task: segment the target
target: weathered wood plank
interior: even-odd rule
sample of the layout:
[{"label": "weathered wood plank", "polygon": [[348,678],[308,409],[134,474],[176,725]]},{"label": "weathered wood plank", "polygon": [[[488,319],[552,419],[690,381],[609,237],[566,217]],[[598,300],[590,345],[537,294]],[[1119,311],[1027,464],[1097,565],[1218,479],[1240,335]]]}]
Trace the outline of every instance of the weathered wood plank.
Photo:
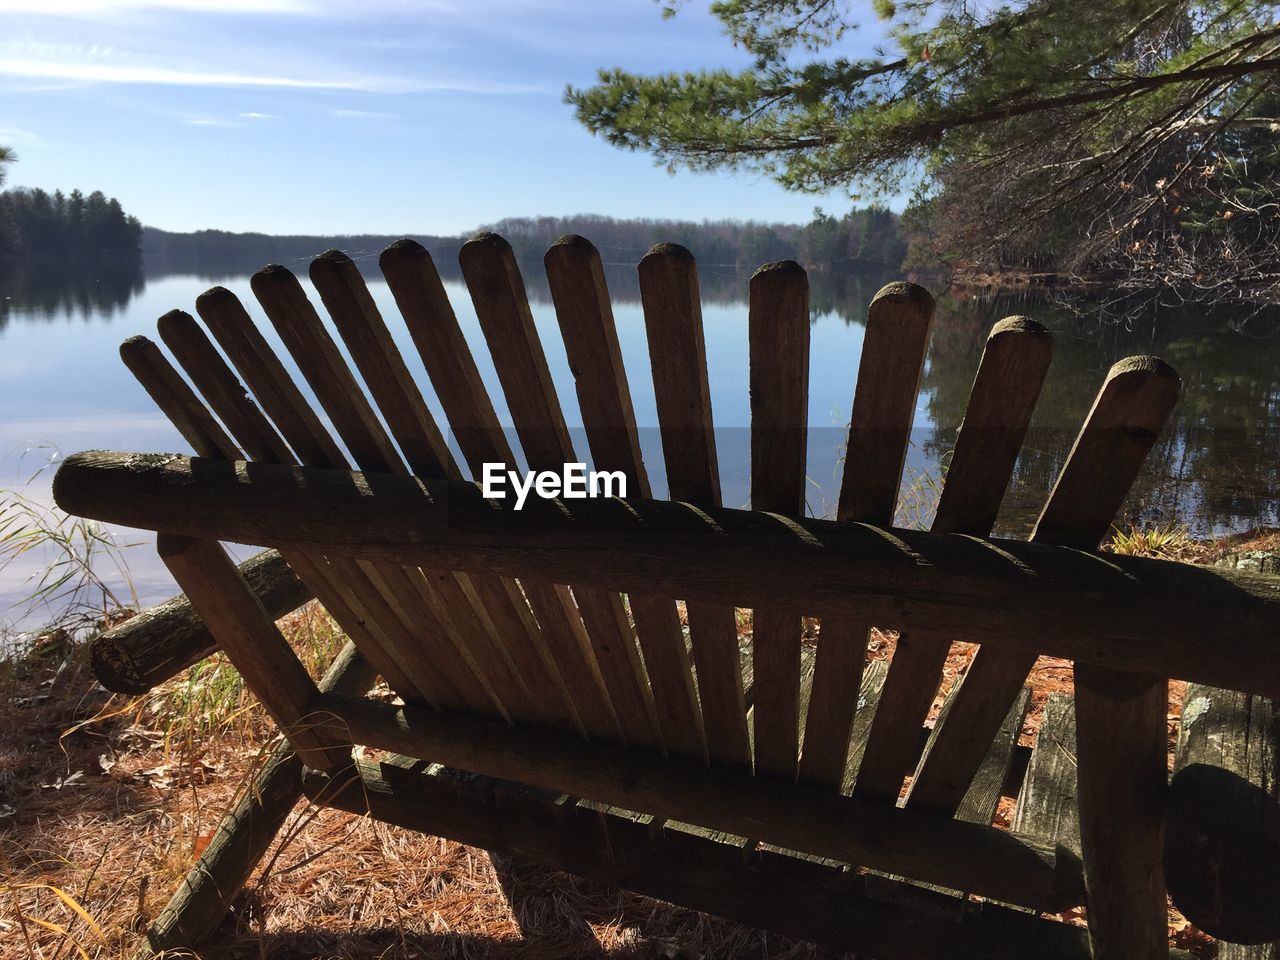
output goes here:
[{"label": "weathered wood plank", "polygon": [[[142,694],[216,651],[216,643],[184,594],[143,610],[123,623],[95,637],[89,645],[90,665],[95,677],[107,689],[117,693]],[[316,594],[293,571],[277,550],[264,550],[239,565],[240,574],[273,618],[278,619],[312,600]]]},{"label": "weathered wood plank", "polygon": [[[482,234],[465,243],[459,255],[460,265],[512,414],[529,469],[561,471],[567,462],[578,462],[528,302],[519,268],[509,244],[496,234]],[[631,626],[618,593],[583,586],[573,591],[623,737],[629,742],[659,745],[662,741],[652,697]]]},{"label": "weathered wood plank", "polygon": [[1165,872],[1172,901],[1194,924],[1219,939],[1240,944],[1220,947],[1219,956],[1261,960],[1278,956],[1280,935],[1280,872],[1276,857],[1280,836],[1280,717],[1271,699],[1194,684],[1186,687],[1164,837]]},{"label": "weathered wood plank", "polygon": [[[1163,869],[1162,842],[1167,784],[1167,740],[1168,680],[1077,661],[1074,669],[1077,745],[1078,804],[1089,901],[1088,917],[1091,942],[1097,960],[1141,960],[1167,957],[1167,901]],[[1093,550],[1108,531],[1112,519],[1176,402],[1182,382],[1174,370],[1157,358],[1137,356],[1112,367],[1034,531],[1033,539]]]},{"label": "weathered wood plank", "polygon": [[[934,307],[932,296],[912,283],[891,283],[880,290],[870,303],[853,402],[837,520],[892,526],[909,441]],[[824,618],[820,635],[818,668],[808,733],[803,750],[800,775],[804,782],[838,788],[843,784],[849,741],[866,654],[866,645],[872,623],[864,618]],[[873,738],[864,751],[855,792],[867,798],[896,801],[903,774],[885,776],[884,742],[903,743],[917,724],[912,718],[898,717],[893,701],[883,702],[877,713],[881,730],[890,729],[893,733]]]},{"label": "weathered wood plank", "polygon": [[318,802],[524,859],[756,926],[885,960],[917,960],[925,956],[978,956],[995,960],[1020,960],[1031,955],[1048,960],[1089,960],[1085,931],[989,904],[968,903],[959,919],[951,919],[952,902],[918,889],[895,899],[891,890],[870,891],[857,873],[835,874],[825,867],[766,851],[752,854],[744,865],[742,853],[703,837],[668,831],[656,841],[645,826],[606,814],[566,811],[552,801],[500,795],[486,804],[482,790],[422,773],[416,783],[384,775],[376,766],[366,764],[344,790],[328,777],[308,774],[307,793]]},{"label": "weathered wood plank", "polygon": [[[1045,509],[1052,522],[1034,531],[1032,542],[1057,544],[1059,534],[1073,547],[1087,542],[1094,549],[1106,533],[1167,413],[1133,406],[1126,398],[1133,388],[1152,378],[1159,393],[1167,393],[1163,362],[1145,358],[1131,358],[1114,366],[1093,407],[1101,416],[1090,415]],[[1034,651],[1007,650],[987,642],[978,651],[963,680],[953,692],[949,723],[937,726],[918,767],[907,804],[943,813],[952,811],[962,797],[1008,707],[1016,697],[1035,662]],[[1068,502],[1082,503],[1081,523],[1094,523],[1090,539],[1081,533],[1061,534],[1067,527]],[[1071,658],[1150,673],[1150,668],[1078,654]],[[1098,629],[1097,625],[1082,625],[1082,639]],[[1165,675],[1183,676],[1176,668]],[[1166,395],[1163,402],[1171,405],[1174,397]]]},{"label": "weathered wood plank", "polygon": [[888,672],[889,664],[883,660],[873,660],[867,663],[862,676],[850,739],[850,751],[841,792],[847,795],[851,794],[867,743],[869,733]]},{"label": "weathered wood plank", "polygon": [[[653,497],[642,455],[632,401],[601,259],[596,248],[581,236],[561,237],[543,257],[552,297],[575,386],[595,470],[619,472],[626,478],[628,496]],[[628,598],[655,703],[658,721],[667,748],[687,756],[707,759],[707,749],[681,624],[674,600],[633,592]]]},{"label": "weathered wood plank", "polygon": [[1080,850],[1080,828],[1077,804],[1077,754],[1074,701],[1070,694],[1054,693],[1047,698],[1043,718],[1016,804],[1013,829],[1024,834],[1051,838],[1073,850]]},{"label": "weathered wood plank", "polygon": [[1008,486],[1053,355],[1054,339],[1045,327],[1029,317],[1015,316],[998,321],[989,333],[970,394],[931,529],[936,532],[987,536],[993,529],[1003,496]]},{"label": "weathered wood plank", "polygon": [[[806,735],[807,720],[813,695],[817,660],[817,648],[804,644],[800,651],[800,688],[798,702],[800,721],[798,735],[802,744]],[[809,853],[786,850],[773,844],[758,844],[753,840],[750,846],[757,846],[761,849],[787,853],[817,863],[824,863],[832,867],[842,868],[844,865],[825,857]],[[805,784],[809,786],[821,786],[823,785]]]},{"label": "weathered wood plank", "polygon": [[1010,649],[986,637],[964,675],[947,698],[947,723],[936,724],[919,759],[907,798],[907,805],[915,809],[928,810],[944,815],[953,813],[963,798],[1004,716],[1022,688],[1038,656],[1037,650]]},{"label": "weathered wood plank", "polygon": [[[749,291],[749,332],[751,431],[751,501],[754,509],[790,517],[803,517],[808,425],[809,313],[808,281],[803,269],[793,260],[763,266],[752,276]],[[795,780],[798,771],[801,622],[795,611],[764,606],[753,610],[753,655],[755,675],[754,730],[755,768],[758,774]]]},{"label": "weathered wood plank", "polygon": [[[237,458],[241,455],[233,440],[225,434],[205,406],[153,343],[143,337],[131,337],[120,346],[121,357],[160,409],[199,454],[215,459]],[[419,686],[410,681],[402,659],[392,654],[393,644],[352,607],[356,591],[366,598],[377,593],[370,588],[363,590],[360,576],[342,576],[322,558],[313,559],[299,551],[285,551],[282,555],[303,581],[307,582],[348,635],[363,642],[382,675],[410,700],[440,703],[449,695],[436,687]],[[210,394],[220,404],[233,403],[239,384],[210,346],[215,360],[201,368],[201,378],[214,383]],[[197,341],[205,338],[188,315],[175,311],[163,316],[160,328],[170,342]],[[270,446],[256,431],[257,423],[252,416],[232,417],[227,418],[244,432],[244,440],[260,452]],[[190,361],[192,351],[181,351]],[[352,568],[350,560],[341,563]]]},{"label": "weathered wood plank", "polygon": [[[720,506],[721,494],[697,271],[693,255],[676,244],[660,244],[651,249],[639,263],[638,272],[670,498],[700,506]],[[713,762],[750,767],[751,761],[735,611],[732,607],[694,602],[686,604],[708,755]]]},{"label": "weathered wood plank", "polygon": [[[437,668],[445,671],[470,710],[511,715],[512,710],[525,717],[531,709],[530,697],[497,639],[488,633],[454,575],[434,568],[393,567],[379,572],[388,588],[387,599],[401,608],[409,621],[429,626]],[[360,468],[405,476],[410,472],[293,273],[277,265],[258,271],[251,279],[252,291]]]},{"label": "weathered wood plank", "polygon": [[562,734],[526,727],[509,727],[495,721],[321,694],[315,709],[335,715],[334,731],[348,731],[356,742],[415,756],[430,756],[445,764],[489,776],[498,776],[663,817],[695,823],[806,853],[892,871],[1047,911],[1079,902],[1081,895],[1079,867],[1072,854],[1041,842],[1029,843],[1009,832],[870,803],[769,778],[761,778],[676,757],[667,758],[650,749],[589,744]]},{"label": "weathered wood plank", "polygon": [[[430,254],[416,241],[400,240],[386,248],[379,263],[446,414],[452,432],[474,475],[479,476],[485,463],[497,463],[514,470],[516,461]],[[538,621],[548,659],[548,671],[562,683],[562,694],[589,736],[616,739],[619,735],[617,721],[577,606],[567,587],[554,585],[538,577],[526,576],[519,581]]]},{"label": "weathered wood plank", "polygon": [[[460,478],[460,471],[353,260],[338,251],[331,251],[312,262],[310,276],[414,475]],[[557,695],[564,688],[544,647],[540,631],[519,588],[512,582],[484,576],[458,576],[445,571],[426,572],[452,619],[465,625],[464,636],[481,639],[486,647],[476,652],[512,717],[566,729],[577,725],[566,699]]]},{"label": "weathered wood plank", "polygon": [[870,305],[851,414],[846,465],[837,512],[838,518],[885,527],[892,526],[912,425],[934,309],[934,300],[926,290],[912,283],[894,281],[877,292]]},{"label": "weathered wood plank", "polygon": [[957,818],[972,823],[991,824],[1011,768],[1021,731],[1030,703],[1031,692],[1029,687],[1024,687],[1022,693],[1015,701],[993,741],[990,749],[955,814]]},{"label": "weathered wood plank", "polygon": [[160,557],[208,626],[219,645],[307,765],[321,770],[336,770],[350,763],[350,748],[342,749],[345,739],[317,726],[312,707],[321,693],[255,595],[249,589],[219,542],[159,533],[157,547]]},{"label": "weathered wood plank", "polygon": [[1167,680],[1138,675],[1086,664],[1075,665],[1078,803],[1089,902],[1088,915],[1091,940],[1097,960],[1128,958],[1161,958],[1167,955],[1167,900],[1163,869],[1162,841],[1167,784]]},{"label": "weathered wood plank", "polygon": [[[62,510],[106,522],[266,546],[283,545],[374,560],[413,562],[516,576],[533,569],[548,577],[743,606],[779,605],[816,615],[864,610],[878,622],[936,630],[966,641],[1269,694],[1280,691],[1280,583],[1266,576],[1009,540],[967,538],[809,519],[797,520],[726,508],[700,510],[668,501],[573,500],[574,507],[539,500],[518,511],[500,511],[471,483],[414,480],[310,468],[214,461],[173,455],[89,452],[68,456],[55,478],[53,493]],[[1210,632],[1217,640],[1210,649],[1202,641]]]},{"label": "weathered wood plank", "polygon": [[[932,529],[937,532],[989,536],[1009,481],[1052,356],[1052,338],[1041,325],[1025,317],[1010,317],[996,324],[988,337],[946,477]],[[863,796],[897,797],[904,775],[914,767],[908,753],[914,746],[897,728],[913,729],[922,724],[935,697],[952,640],[944,634],[905,632],[899,637],[875,724],[870,732],[871,742],[857,788]],[[941,813],[964,796],[963,785],[944,799],[936,795],[930,800]],[[924,803],[930,787],[927,781],[913,802]],[[974,731],[979,738],[986,730]]]}]

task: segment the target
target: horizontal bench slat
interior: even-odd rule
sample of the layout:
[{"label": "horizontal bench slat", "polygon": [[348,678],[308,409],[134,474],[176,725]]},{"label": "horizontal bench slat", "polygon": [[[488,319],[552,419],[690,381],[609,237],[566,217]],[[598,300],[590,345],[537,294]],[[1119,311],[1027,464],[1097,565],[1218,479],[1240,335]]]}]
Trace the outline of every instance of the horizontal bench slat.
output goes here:
[{"label": "horizontal bench slat", "polygon": [[752,606],[783,606],[811,615],[857,614],[885,627],[939,629],[957,640],[995,644],[1153,675],[1181,678],[1271,696],[1280,694],[1280,579],[1023,542],[903,531],[729,509],[702,510],[667,501],[574,500],[570,503],[531,499],[521,511],[504,510],[483,498],[474,484],[160,455],[89,452],[68,457],[54,481],[55,498],[68,513],[146,529],[402,563],[517,576],[528,574],[627,591]]}]

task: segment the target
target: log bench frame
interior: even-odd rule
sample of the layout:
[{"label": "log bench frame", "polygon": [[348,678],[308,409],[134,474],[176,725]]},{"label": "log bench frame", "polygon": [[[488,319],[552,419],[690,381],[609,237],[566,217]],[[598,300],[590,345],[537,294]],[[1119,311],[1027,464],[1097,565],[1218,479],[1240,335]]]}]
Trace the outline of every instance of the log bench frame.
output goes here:
[{"label": "log bench frame", "polygon": [[[264,775],[272,787],[241,803],[213,843],[233,888],[192,877],[149,933],[143,951],[195,945],[261,854],[301,786],[308,798],[874,957],[1009,956],[1152,958],[1168,956],[1164,873],[1168,677],[1271,697],[1280,690],[1280,580],[1095,552],[1176,400],[1180,379],[1162,360],[1131,357],[1111,369],[1028,543],[989,537],[1053,350],[1047,331],[1024,317],[1000,322],[989,337],[931,532],[891,528],[933,311],[932,298],[913,284],[889,284],[871,304],[853,407],[844,482],[835,521],[803,517],[809,319],[805,273],[792,263],[765,266],[751,280],[752,511],[721,507],[695,268],[687,250],[660,244],[639,265],[671,501],[651,499],[599,255],[582,238],[564,238],[546,254],[548,275],[596,466],[628,474],[628,500],[529,502],[521,512],[487,500],[460,472],[352,260],[332,252],[313,262],[310,275],[373,400],[371,405],[293,274],[274,266],[254,275],[254,292],[338,432],[339,448],[234,296],[216,287],[196,303],[217,347],[188,314],[167,313],[159,332],[203,399],[148,339],[126,340],[121,356],[198,455],[83,453],[66,459],[53,483],[56,502],[71,514],[157,531],[158,550],[188,599],[104,641],[94,661],[130,690],[151,684],[219,646],[288,738]],[[531,469],[575,459],[510,246],[485,234],[464,246],[461,265]],[[1075,661],[1076,838],[994,828],[990,819],[1010,764],[1027,674],[1040,653]],[[405,240],[384,252],[381,266],[474,476],[480,463],[514,461],[429,255]],[[272,621],[314,593],[354,641],[320,685],[309,676]],[[923,746],[918,737],[951,642],[982,644]],[[859,706],[871,625],[900,630],[894,661],[878,677],[873,713]],[[755,609],[751,676],[743,679],[733,608]],[[276,549],[238,570],[218,540]],[[801,615],[822,618],[816,657],[801,656]],[[1088,932],[1039,917],[1088,903]],[[377,673],[402,697],[395,706],[363,697]],[[381,764],[352,763],[353,744],[389,751]],[[669,598],[685,602],[688,637]],[[156,624],[181,623],[180,639]]]}]

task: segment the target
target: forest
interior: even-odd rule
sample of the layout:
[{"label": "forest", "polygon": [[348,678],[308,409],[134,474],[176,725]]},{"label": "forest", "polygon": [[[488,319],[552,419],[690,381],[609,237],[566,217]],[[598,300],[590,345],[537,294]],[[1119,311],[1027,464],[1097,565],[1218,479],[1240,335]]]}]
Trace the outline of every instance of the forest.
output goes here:
[{"label": "forest", "polygon": [[142,226],[136,218],[125,213],[120,202],[96,190],[87,196],[77,189],[65,194],[60,190],[50,193],[42,189],[19,189],[0,192],[0,258],[34,260],[57,258],[98,259],[137,261],[141,251]]},{"label": "forest", "polygon": [[[677,242],[689,248],[703,265],[725,265],[751,268],[774,260],[795,259],[812,269],[849,268],[898,271],[907,252],[907,243],[899,228],[899,216],[882,207],[855,208],[838,217],[816,209],[813,220],[804,225],[731,221],[683,221],[644,219],[622,219],[591,215],[505,219],[456,236],[408,234],[428,248],[441,266],[455,264],[459,248],[474,232],[493,231],[506,237],[523,263],[539,263],[548,246],[564,234],[580,234],[594,242],[605,260],[635,264],[655,242]],[[258,262],[304,260],[335,246],[357,257],[376,254],[401,235],[288,236],[206,230],[180,234],[146,226],[142,235],[142,250],[150,258],[188,258],[235,257]]]}]

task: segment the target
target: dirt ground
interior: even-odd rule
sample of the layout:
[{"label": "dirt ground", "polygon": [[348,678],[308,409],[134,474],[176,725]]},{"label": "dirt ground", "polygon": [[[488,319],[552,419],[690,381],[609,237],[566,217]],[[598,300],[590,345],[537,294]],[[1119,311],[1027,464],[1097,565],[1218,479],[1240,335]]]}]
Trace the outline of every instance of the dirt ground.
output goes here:
[{"label": "dirt ground", "polygon": [[[0,673],[0,960],[126,956],[210,837],[222,813],[247,783],[269,747],[273,729],[225,665],[175,679],[159,691],[141,698],[111,697],[93,682],[79,657],[54,648]],[[299,804],[280,839],[203,956],[212,960],[234,957],[561,958],[588,957],[826,957],[818,948],[536,867],[492,862],[485,852],[345,814]],[[1033,744],[1048,694],[1071,689],[1071,667],[1067,661],[1042,658],[1031,677],[1034,698],[1020,741]],[[1212,942],[1170,909],[1170,942],[1211,958]],[[313,605],[282,621],[297,643],[332,627]],[[947,690],[963,675],[975,648],[954,647],[931,722]],[[1170,743],[1176,738],[1183,685],[1174,683],[1169,704]],[[872,658],[891,658],[894,636],[877,633],[870,644]],[[516,916],[499,883],[500,869],[516,892]],[[1280,545],[1280,534],[1267,530],[1247,546]],[[1015,801],[1004,798],[996,822],[1007,827]]]}]

